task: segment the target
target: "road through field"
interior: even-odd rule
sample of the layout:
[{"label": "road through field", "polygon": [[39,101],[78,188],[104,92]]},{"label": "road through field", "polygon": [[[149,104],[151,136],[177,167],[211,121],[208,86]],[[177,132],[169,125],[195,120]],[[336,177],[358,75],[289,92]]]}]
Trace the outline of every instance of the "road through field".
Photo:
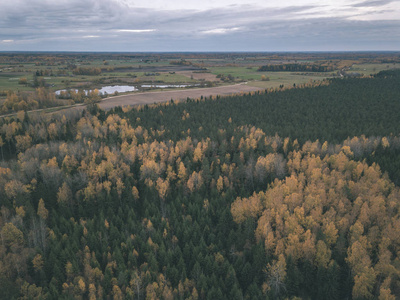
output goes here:
[{"label": "road through field", "polygon": [[[175,100],[188,99],[186,98],[196,99],[201,97],[218,96],[216,95],[225,96],[242,93],[247,93],[260,90],[264,90],[266,88],[262,88],[253,86],[248,86],[246,82],[233,85],[207,88],[197,88],[165,91],[153,92],[143,92],[109,97],[104,99],[98,103],[101,108],[105,110],[108,110],[114,107],[121,106],[132,106],[142,104],[150,104],[169,101],[172,99]],[[58,107],[33,110],[27,113],[53,113],[64,112],[68,110],[82,110],[86,108],[86,104],[75,104],[75,105],[64,107]],[[0,118],[14,116],[17,114],[15,113],[0,116]]]},{"label": "road through field", "polygon": [[233,85],[207,88],[197,88],[193,89],[177,90],[154,92],[137,93],[117,96],[109,97],[100,102],[99,106],[103,109],[107,110],[117,106],[122,106],[144,104],[149,104],[168,101],[172,99],[177,100],[190,98],[194,99],[202,97],[200,96],[206,97],[219,95],[224,96],[240,93],[246,93],[259,90],[263,90],[263,88],[253,87],[242,83]]}]

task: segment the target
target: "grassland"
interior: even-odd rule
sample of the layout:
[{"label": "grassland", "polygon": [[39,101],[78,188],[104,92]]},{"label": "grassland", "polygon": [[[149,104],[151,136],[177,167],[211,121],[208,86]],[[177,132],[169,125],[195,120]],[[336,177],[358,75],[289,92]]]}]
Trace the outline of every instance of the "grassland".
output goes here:
[{"label": "grassland", "polygon": [[[337,76],[355,75],[360,76],[373,74],[391,68],[397,68],[400,64],[400,56],[396,53],[161,53],[50,53],[20,54],[0,53],[0,105],[5,100],[7,91],[23,92],[34,91],[38,83],[47,87],[51,91],[66,89],[92,89],[112,85],[134,85],[141,92],[150,90],[141,88],[144,84],[186,84],[195,87],[208,87],[229,86],[246,82],[247,86],[262,89],[274,87],[298,85]],[[288,63],[329,65],[335,70],[331,72],[258,72],[259,67],[268,64],[285,64]],[[102,70],[96,75],[77,75],[76,69],[81,68]],[[20,78],[26,78],[26,83],[21,83]]]},{"label": "grassland", "polygon": [[375,74],[381,71],[390,69],[399,68],[400,68],[400,63],[367,63],[365,64],[355,64],[350,67],[350,71],[354,72],[358,72],[365,75]]}]

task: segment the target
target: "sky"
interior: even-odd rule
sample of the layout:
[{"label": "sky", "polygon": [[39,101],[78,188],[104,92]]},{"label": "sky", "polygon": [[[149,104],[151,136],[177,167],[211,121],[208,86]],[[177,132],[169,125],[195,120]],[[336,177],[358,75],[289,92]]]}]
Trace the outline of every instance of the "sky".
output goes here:
[{"label": "sky", "polygon": [[386,51],[400,51],[400,0],[271,0],[204,0],[200,1],[184,0],[26,0],[0,0],[0,51],[101,51],[140,52],[153,51],[162,52],[185,51]]}]

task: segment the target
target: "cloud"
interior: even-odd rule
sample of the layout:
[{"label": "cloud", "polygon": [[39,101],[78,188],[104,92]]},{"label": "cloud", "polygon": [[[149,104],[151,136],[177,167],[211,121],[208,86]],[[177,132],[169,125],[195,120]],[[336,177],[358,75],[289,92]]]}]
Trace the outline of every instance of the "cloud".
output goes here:
[{"label": "cloud", "polygon": [[386,5],[391,3],[395,1],[393,0],[367,0],[356,4],[350,5],[353,7],[377,7]]},{"label": "cloud", "polygon": [[157,30],[155,29],[120,29],[115,31],[120,32],[136,33],[140,33],[153,32]]},{"label": "cloud", "polygon": [[235,27],[233,28],[218,28],[202,31],[203,34],[226,34],[226,33],[240,30],[240,28],[239,27]]},{"label": "cloud", "polygon": [[9,39],[11,40],[2,40],[2,43],[12,43],[15,41],[13,40]]},{"label": "cloud", "polygon": [[[182,5],[175,10],[140,7],[140,1],[120,0],[14,0],[11,5],[9,1],[3,5],[0,16],[0,50],[14,44],[15,50],[66,50],[137,51],[216,51],[220,50],[239,51],[316,50],[324,49],[339,50],[353,49],[358,47],[362,50],[383,50],[400,49],[400,20],[394,16],[400,13],[400,5],[390,0],[369,0],[347,5],[347,1],[336,0],[343,5],[312,4],[311,0],[286,1],[281,3],[264,1],[265,5],[258,0],[251,2],[230,0],[222,1],[233,4],[219,7],[213,2],[214,8],[208,9],[199,2],[198,9],[181,9]],[[6,46],[8,40],[19,41]],[[81,38],[91,40],[86,43]],[[175,2],[169,2],[169,8]]]}]

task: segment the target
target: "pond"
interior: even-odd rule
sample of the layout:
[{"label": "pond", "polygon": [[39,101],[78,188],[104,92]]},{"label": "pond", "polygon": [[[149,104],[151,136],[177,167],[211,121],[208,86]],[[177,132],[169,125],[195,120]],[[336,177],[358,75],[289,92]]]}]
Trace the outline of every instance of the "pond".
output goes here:
[{"label": "pond", "polygon": [[[98,89],[100,94],[113,94],[116,92],[121,93],[133,91],[139,91],[138,87],[134,86],[122,85],[116,85],[114,86],[105,86],[100,89]],[[144,84],[139,86],[142,88],[158,88],[162,89],[167,88],[184,88],[194,86],[198,86],[198,84],[193,85],[187,84],[177,84],[179,85],[173,84]],[[61,90],[54,91],[56,95],[60,95],[61,92],[67,92],[66,88]],[[92,90],[84,90],[86,94]],[[69,90],[73,90],[76,92],[79,90],[75,89],[71,89]]]},{"label": "pond", "polygon": [[[115,86],[105,86],[100,89],[99,88],[99,93],[102,94],[113,94],[114,92],[123,93],[123,92],[136,91],[138,90],[137,87],[133,86],[129,86],[125,85],[123,86],[117,85]],[[62,90],[58,90],[54,93],[56,93],[56,95],[60,95],[61,91],[62,92],[68,91],[64,89]],[[87,92],[91,90],[84,90],[86,94]],[[77,92],[78,90],[76,89],[72,89],[75,90]]]}]

